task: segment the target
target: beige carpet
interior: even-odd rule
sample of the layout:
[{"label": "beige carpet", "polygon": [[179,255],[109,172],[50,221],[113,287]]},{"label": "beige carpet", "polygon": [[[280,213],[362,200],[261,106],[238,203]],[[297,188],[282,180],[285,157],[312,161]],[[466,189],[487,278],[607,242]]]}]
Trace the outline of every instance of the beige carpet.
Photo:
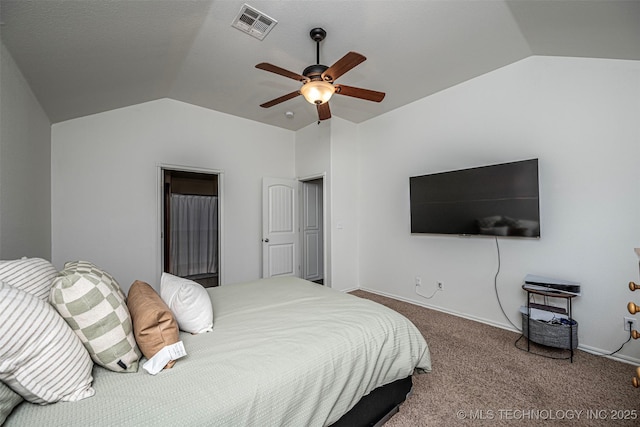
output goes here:
[{"label": "beige carpet", "polygon": [[[359,290],[352,294],[379,302],[405,315],[419,328],[430,347],[433,372],[413,376],[413,393],[384,427],[474,425],[572,425],[589,426],[616,425],[640,426],[640,389],[632,388],[631,379],[635,370],[634,366],[580,351],[574,352],[574,361],[549,359],[519,350],[514,344],[519,334]],[[561,350],[552,350],[551,355],[565,357],[569,353]],[[625,345],[640,348],[640,341],[633,340]],[[517,346],[527,349],[524,337]],[[544,352],[546,347],[536,346],[534,350]]]}]

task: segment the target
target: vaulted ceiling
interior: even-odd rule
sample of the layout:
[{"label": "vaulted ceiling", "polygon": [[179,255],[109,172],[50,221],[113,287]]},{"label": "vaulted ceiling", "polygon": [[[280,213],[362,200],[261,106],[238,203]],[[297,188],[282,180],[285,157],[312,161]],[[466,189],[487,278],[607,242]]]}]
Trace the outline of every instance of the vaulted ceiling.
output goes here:
[{"label": "vaulted ceiling", "polygon": [[[386,92],[386,97],[380,104],[335,94],[330,103],[332,115],[358,123],[447,88],[532,55],[546,55],[640,60],[640,0],[511,0],[335,1],[131,0],[0,0],[0,36],[52,123],[162,98],[169,98],[295,131],[317,120],[316,108],[299,96],[266,110],[258,105],[299,88],[299,82],[254,68],[257,63],[267,62],[298,73],[316,62],[316,45],[308,35],[312,27],[323,27],[328,33],[320,48],[321,63],[331,65],[349,51],[361,52],[368,59],[341,77],[338,83]],[[230,26],[245,2],[278,22],[262,41]],[[294,112],[294,118],[285,117],[285,112]]]}]

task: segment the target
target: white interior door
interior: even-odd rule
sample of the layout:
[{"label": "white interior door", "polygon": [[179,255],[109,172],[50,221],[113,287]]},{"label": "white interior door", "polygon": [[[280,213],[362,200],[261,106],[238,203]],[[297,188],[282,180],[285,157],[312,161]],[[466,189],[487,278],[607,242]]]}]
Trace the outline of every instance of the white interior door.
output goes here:
[{"label": "white interior door", "polygon": [[322,180],[302,181],[302,247],[303,251],[302,276],[305,280],[316,281],[323,279],[323,211],[322,204],[323,200],[322,187],[323,184]]},{"label": "white interior door", "polygon": [[298,181],[273,178],[263,178],[263,235],[262,239],[263,255],[263,267],[262,274],[264,278],[276,276],[288,276],[299,275],[298,250],[297,246],[298,238],[298,214],[297,208],[298,202],[297,197]]}]

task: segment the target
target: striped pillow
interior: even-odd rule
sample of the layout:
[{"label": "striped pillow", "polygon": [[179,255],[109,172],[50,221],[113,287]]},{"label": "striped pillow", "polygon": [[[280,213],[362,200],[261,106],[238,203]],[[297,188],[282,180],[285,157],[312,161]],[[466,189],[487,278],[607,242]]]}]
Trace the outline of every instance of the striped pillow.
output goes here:
[{"label": "striped pillow", "polygon": [[113,277],[88,261],[66,262],[65,268],[53,282],[49,298],[50,302],[78,336],[88,351],[94,362],[110,370],[118,372],[137,372],[140,353],[134,337],[131,318],[122,291]]},{"label": "striped pillow", "polygon": [[0,279],[14,287],[30,293],[43,300],[48,300],[49,292],[53,279],[57,276],[58,272],[55,268],[49,261],[39,258],[26,258],[0,261]]},{"label": "striped pillow", "polygon": [[93,363],[78,338],[64,321],[49,304],[28,293],[0,281],[0,379],[25,399],[34,403],[43,404],[61,401],[77,401],[94,395],[94,390],[91,386]]}]

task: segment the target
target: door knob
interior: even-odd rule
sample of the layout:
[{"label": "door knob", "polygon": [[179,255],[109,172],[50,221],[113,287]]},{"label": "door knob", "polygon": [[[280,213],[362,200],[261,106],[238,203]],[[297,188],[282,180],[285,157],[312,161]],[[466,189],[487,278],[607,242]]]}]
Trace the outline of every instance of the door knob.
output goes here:
[{"label": "door knob", "polygon": [[268,240],[270,239],[266,238],[262,240],[264,241],[263,242],[267,243],[270,241]]}]

